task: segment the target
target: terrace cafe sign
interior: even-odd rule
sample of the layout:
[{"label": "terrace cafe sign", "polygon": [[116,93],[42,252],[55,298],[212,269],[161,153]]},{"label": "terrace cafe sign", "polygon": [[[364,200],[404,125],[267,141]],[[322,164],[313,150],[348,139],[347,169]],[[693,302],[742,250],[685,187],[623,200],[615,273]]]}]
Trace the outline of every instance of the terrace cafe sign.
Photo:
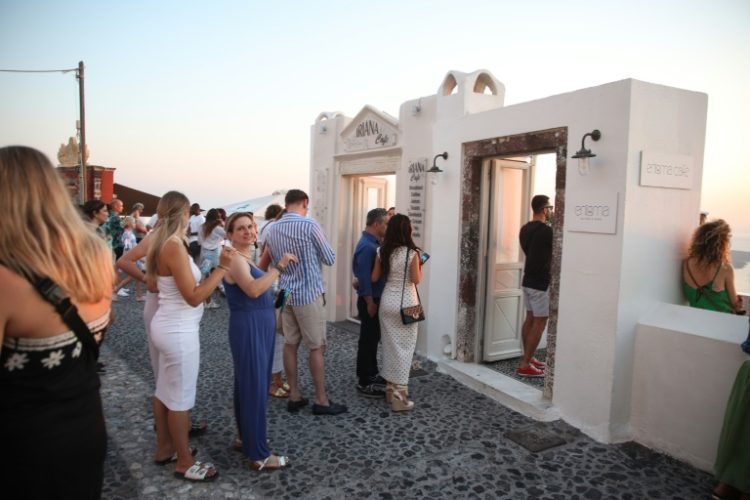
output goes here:
[{"label": "terrace cafe sign", "polygon": [[378,113],[371,109],[365,108],[342,132],[342,140],[345,151],[350,152],[389,148],[397,145],[399,136],[397,125],[385,116]]}]

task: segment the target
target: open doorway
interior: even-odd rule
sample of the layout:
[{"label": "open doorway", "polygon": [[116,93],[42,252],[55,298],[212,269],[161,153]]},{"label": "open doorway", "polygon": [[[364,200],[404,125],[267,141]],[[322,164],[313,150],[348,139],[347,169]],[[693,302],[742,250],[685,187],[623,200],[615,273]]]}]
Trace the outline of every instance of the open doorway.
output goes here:
[{"label": "open doorway", "polygon": [[[551,398],[554,379],[554,359],[564,216],[567,145],[567,127],[464,143],[462,169],[461,239],[459,261],[459,293],[458,316],[462,320],[456,323],[456,359],[467,362],[482,362],[485,355],[485,326],[488,316],[486,292],[498,282],[507,288],[496,295],[504,301],[493,321],[505,324],[506,330],[497,340],[506,344],[497,346],[501,356],[511,356],[513,336],[521,334],[518,320],[522,318],[522,302],[519,295],[513,299],[514,285],[520,289],[523,261],[514,245],[518,235],[517,229],[531,217],[528,203],[532,190],[542,191],[554,200],[553,241],[550,288],[550,312],[546,338],[547,346],[547,365],[544,382],[544,397]],[[496,245],[491,259],[488,243],[490,207],[488,190],[496,189],[493,215],[497,221],[503,221],[507,217],[507,224],[494,225]],[[531,175],[550,162],[554,165],[554,191],[550,186],[550,175]],[[492,168],[503,169],[495,172],[496,178],[508,177],[503,181],[497,181],[489,188]],[[514,206],[504,215],[502,202],[506,200]],[[501,164],[514,159],[527,165]],[[496,270],[499,254],[501,267]],[[551,155],[542,158],[542,152]],[[503,250],[503,240],[508,245]],[[474,214],[486,214],[483,218]],[[504,347],[509,351],[502,353]]]},{"label": "open doorway", "polygon": [[[520,246],[519,231],[533,217],[529,201],[537,194],[547,195],[554,206],[555,153],[545,153],[521,157],[491,158],[485,160],[482,191],[483,195],[482,231],[485,236],[482,246],[486,252],[484,279],[484,316],[483,320],[481,361],[494,370],[517,379],[515,372],[523,352],[521,334],[526,312],[521,285],[526,256]],[[546,328],[537,348],[536,359],[546,360]],[[537,389],[543,387],[543,379],[518,379]]]},{"label": "open doorway", "polygon": [[[555,153],[529,155],[525,157],[491,158],[484,161],[483,210],[481,223],[485,237],[482,245],[486,255],[484,301],[483,343],[481,361],[490,362],[519,357],[522,353],[521,340],[521,328],[525,314],[521,286],[525,256],[519,244],[519,230],[531,219],[530,200],[535,194],[546,194],[554,205]],[[544,335],[539,348],[546,348],[546,339]]]},{"label": "open doorway", "polygon": [[[348,283],[352,283],[352,277],[351,263],[357,243],[365,226],[367,213],[374,208],[383,208],[387,209],[395,205],[396,183],[396,175],[354,175],[345,177],[349,187],[349,198],[346,213],[350,215],[347,219],[346,241],[345,246],[347,252],[346,256]],[[359,323],[357,307],[357,294],[352,286],[346,286],[347,320]]]}]

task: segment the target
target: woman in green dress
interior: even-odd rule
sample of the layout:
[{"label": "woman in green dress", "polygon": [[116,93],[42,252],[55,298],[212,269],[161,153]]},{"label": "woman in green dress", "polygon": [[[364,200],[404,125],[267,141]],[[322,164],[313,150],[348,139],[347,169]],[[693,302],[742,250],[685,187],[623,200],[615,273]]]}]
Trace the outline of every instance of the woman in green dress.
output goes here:
[{"label": "woman in green dress", "polygon": [[683,263],[682,277],[683,281],[682,285],[685,296],[691,306],[715,311],[733,313],[742,312],[742,302],[736,291],[734,281],[734,272],[730,260],[730,244],[731,230],[728,224],[721,218],[701,225],[694,231],[687,258]]},{"label": "woman in green dress", "polygon": [[[690,306],[721,312],[742,314],[742,303],[735,290],[734,273],[729,257],[731,229],[723,219],[701,224],[694,232],[687,258],[683,263],[683,290]],[[719,482],[713,491],[712,498],[717,499],[737,498],[750,499],[750,361],[746,361],[739,370],[727,405],[714,468],[715,476]]]}]

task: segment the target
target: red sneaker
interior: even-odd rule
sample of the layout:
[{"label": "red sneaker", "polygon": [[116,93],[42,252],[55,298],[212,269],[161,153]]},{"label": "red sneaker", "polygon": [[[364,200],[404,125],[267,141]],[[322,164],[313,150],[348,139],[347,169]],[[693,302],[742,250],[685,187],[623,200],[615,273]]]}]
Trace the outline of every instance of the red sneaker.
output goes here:
[{"label": "red sneaker", "polygon": [[529,367],[523,368],[518,368],[516,371],[517,375],[522,376],[520,377],[537,378],[544,377],[544,371],[540,370],[532,365],[527,366]]},{"label": "red sneaker", "polygon": [[540,370],[544,370],[546,367],[546,363],[538,360],[539,359],[533,358],[530,360],[530,364]]}]

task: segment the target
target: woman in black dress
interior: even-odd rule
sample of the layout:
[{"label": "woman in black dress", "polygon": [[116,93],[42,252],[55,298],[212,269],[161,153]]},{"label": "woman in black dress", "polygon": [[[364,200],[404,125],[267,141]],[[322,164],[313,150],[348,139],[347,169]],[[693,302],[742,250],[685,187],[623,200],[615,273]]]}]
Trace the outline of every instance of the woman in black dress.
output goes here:
[{"label": "woman in black dress", "polygon": [[[110,251],[105,242],[85,225],[72,203],[67,189],[47,158],[40,152],[30,148],[15,146],[0,148],[0,210],[3,214],[3,228],[0,232],[0,436],[0,480],[3,498],[70,498],[81,499],[100,498],[106,445],[106,436],[96,366],[98,342],[108,323],[114,274]],[[78,314],[88,327],[72,331],[52,305],[44,299],[32,283],[32,276],[51,279],[77,308]]]}]

